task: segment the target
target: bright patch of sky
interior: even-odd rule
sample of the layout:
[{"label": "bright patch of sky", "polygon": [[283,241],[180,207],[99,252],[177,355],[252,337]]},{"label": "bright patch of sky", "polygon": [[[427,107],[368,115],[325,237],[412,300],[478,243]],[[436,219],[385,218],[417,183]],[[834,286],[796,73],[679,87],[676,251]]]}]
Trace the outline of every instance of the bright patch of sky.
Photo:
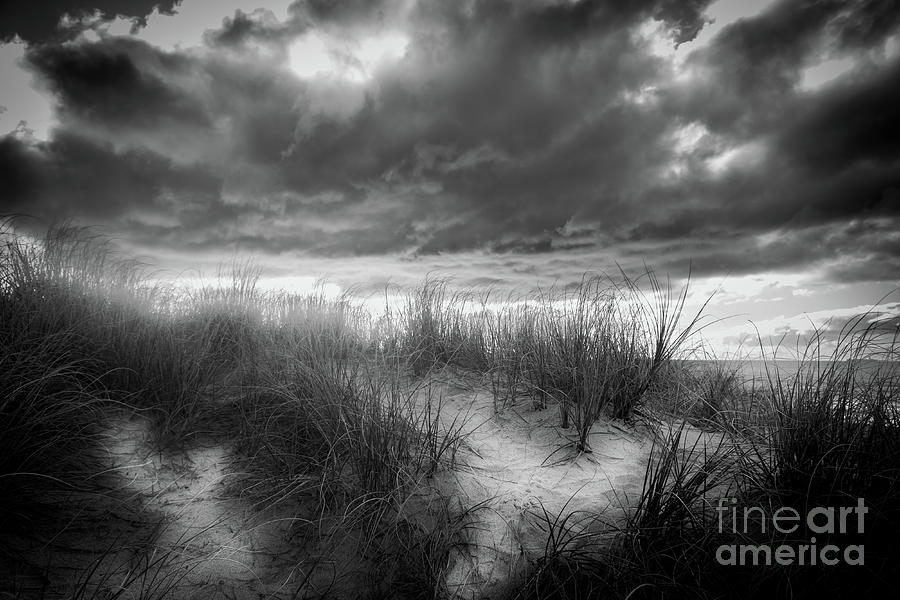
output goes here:
[{"label": "bright patch of sky", "polygon": [[44,140],[48,138],[48,132],[55,122],[50,100],[33,85],[33,76],[21,67],[21,61],[25,52],[26,45],[20,41],[0,45],[0,73],[4,79],[0,90],[0,135],[4,135],[17,129],[23,121],[28,130],[32,130],[34,137]]},{"label": "bright patch of sky", "polygon": [[680,154],[689,153],[695,150],[701,140],[710,133],[703,123],[693,122],[676,130],[672,135],[673,147],[676,152]]},{"label": "bright patch of sky", "polygon": [[705,161],[707,167],[713,175],[718,176],[728,171],[750,167],[757,164],[765,155],[765,145],[759,141],[753,141],[726,150],[717,155],[710,158]]},{"label": "bright patch of sky", "polygon": [[885,43],[885,58],[888,60],[892,60],[900,56],[900,34],[894,34],[887,39]]},{"label": "bright patch of sky", "polygon": [[813,91],[839,78],[852,70],[856,64],[856,61],[849,57],[839,57],[841,58],[828,59],[808,67],[803,70],[799,87],[805,91]]},{"label": "bright patch of sky", "polygon": [[675,130],[670,136],[674,157],[664,170],[664,178],[677,179],[687,174],[690,168],[692,155],[700,146],[700,142],[711,133],[702,123],[692,122]]},{"label": "bright patch of sky", "polygon": [[761,358],[797,359],[807,350],[806,345],[817,331],[830,332],[824,336],[822,350],[824,359],[834,348],[835,334],[847,323],[857,323],[864,327],[882,321],[900,317],[900,302],[886,302],[878,305],[860,305],[809,312],[785,312],[769,318],[740,323],[734,322],[703,332],[710,347],[721,357],[725,355],[756,359]]},{"label": "bright patch of sky", "polygon": [[[771,352],[770,343],[784,339],[779,358],[794,358],[789,352],[797,346],[799,336],[808,336],[816,330],[870,312],[879,318],[900,317],[899,290],[882,289],[886,296],[879,300],[878,296],[870,297],[868,289],[862,294],[856,285],[827,283],[824,273],[816,271],[762,273],[714,278],[703,278],[692,281],[684,312],[692,316],[707,299],[712,298],[706,311],[707,325],[699,335],[692,338],[693,344],[702,341],[704,349],[720,358],[763,358],[763,351],[760,347],[760,341],[767,345],[765,353]],[[773,241],[777,234],[761,236],[760,244]],[[870,298],[872,303],[864,304]]]},{"label": "bright patch of sky", "polygon": [[289,54],[290,67],[300,78],[325,77],[333,77],[359,83],[369,80],[381,64],[399,60],[404,54],[409,42],[408,38],[400,32],[388,31],[368,36],[358,40],[349,40],[343,37],[332,36],[320,31],[310,31],[303,35],[290,47]]}]

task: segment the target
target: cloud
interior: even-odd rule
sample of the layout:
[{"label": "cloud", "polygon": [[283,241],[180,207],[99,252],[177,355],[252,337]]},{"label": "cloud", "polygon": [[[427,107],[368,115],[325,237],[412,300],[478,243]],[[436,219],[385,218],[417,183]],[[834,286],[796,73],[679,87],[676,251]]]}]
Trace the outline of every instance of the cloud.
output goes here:
[{"label": "cloud", "polygon": [[144,218],[173,220],[171,228],[189,227],[203,221],[211,210],[223,211],[223,206],[214,207],[219,201],[219,181],[201,167],[187,168],[179,167],[158,154],[137,150],[118,152],[108,143],[100,143],[73,133],[59,131],[51,142],[39,142],[7,136],[0,143],[0,163],[6,184],[0,191],[0,213],[22,213],[59,218],[86,219],[90,222],[109,223],[117,220],[138,222]]},{"label": "cloud", "polygon": [[[58,126],[44,143],[9,135],[0,142],[4,210],[49,214],[62,208],[74,217],[105,222],[136,244],[210,253],[226,248],[253,250],[265,256],[336,260],[350,256],[376,257],[419,267],[457,264],[476,280],[575,277],[587,268],[636,268],[645,262],[663,270],[711,275],[813,269],[827,278],[883,281],[899,277],[897,226],[900,173],[899,53],[889,49],[900,32],[900,9],[885,1],[776,2],[758,14],[736,21],[701,43],[709,2],[641,1],[617,4],[592,0],[327,2],[296,1],[282,17],[265,10],[231,11],[193,47],[162,48],[134,33],[119,36],[86,21],[75,27],[93,32],[60,43],[47,32],[33,35],[24,63],[55,101]],[[336,70],[292,72],[291,61],[313,34]],[[818,87],[803,87],[804,72],[812,65],[843,56],[853,67]],[[657,27],[686,56],[681,63],[659,54],[647,32]],[[370,60],[363,54],[387,35],[405,41],[390,56]],[[146,15],[153,7],[135,2],[118,9],[129,16]]]},{"label": "cloud", "polygon": [[752,355],[776,356],[783,359],[800,359],[815,360],[826,357],[836,349],[838,340],[842,340],[843,359],[857,358],[849,354],[854,342],[863,339],[868,340],[862,358],[873,358],[892,359],[891,344],[900,327],[900,303],[892,300],[874,305],[862,305],[787,315],[781,315],[753,323],[751,327],[746,325],[734,326],[725,331],[728,346],[741,346]]},{"label": "cloud", "polygon": [[180,81],[194,76],[192,60],[184,56],[159,52],[142,42],[125,38],[112,38],[101,43],[86,43],[38,46],[27,54],[28,62],[55,95],[65,119],[89,120],[95,125],[118,128],[126,124],[136,128],[149,129],[162,124],[172,127],[178,127],[185,123],[204,125],[206,120],[202,104],[181,89]]},{"label": "cloud", "polygon": [[291,27],[279,21],[273,13],[265,9],[258,9],[250,13],[237,9],[233,16],[226,16],[220,29],[209,29],[204,36],[206,44],[211,46],[245,50],[252,47],[252,43],[284,43],[286,37],[294,33]]},{"label": "cloud", "polygon": [[879,165],[896,168],[900,150],[900,92],[896,83],[900,77],[900,60],[895,60],[883,66],[845,78],[817,94],[814,102],[804,104],[801,98],[784,118],[777,136],[777,146],[783,159],[791,165],[805,170],[811,176],[825,176],[836,171],[850,170],[862,164]]},{"label": "cloud", "polygon": [[7,41],[17,36],[23,40],[33,43],[39,43],[68,36],[58,27],[64,14],[76,17],[84,15],[97,15],[102,19],[108,20],[120,16],[133,19],[137,27],[146,23],[146,17],[156,8],[163,13],[171,14],[182,0],[94,0],[89,2],[82,0],[43,0],[39,2],[30,2],[19,0],[11,0],[0,5],[0,41]]}]

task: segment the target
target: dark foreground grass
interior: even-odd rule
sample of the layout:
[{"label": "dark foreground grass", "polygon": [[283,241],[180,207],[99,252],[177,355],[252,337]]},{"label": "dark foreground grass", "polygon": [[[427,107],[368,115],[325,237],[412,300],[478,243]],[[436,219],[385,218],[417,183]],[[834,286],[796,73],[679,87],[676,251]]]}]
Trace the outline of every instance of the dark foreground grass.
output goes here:
[{"label": "dark foreground grass", "polygon": [[[234,462],[243,472],[237,494],[254,499],[260,509],[290,502],[315,509],[294,516],[319,534],[316,544],[324,547],[352,538],[356,556],[344,560],[382,570],[386,561],[400,564],[402,548],[418,548],[419,559],[385,583],[363,578],[358,594],[394,597],[393,580],[406,597],[433,597],[439,577],[447,562],[471,507],[450,510],[434,500],[415,519],[409,515],[411,498],[436,471],[452,466],[463,435],[460,421],[443,424],[440,399],[409,384],[408,372],[416,362],[400,356],[392,345],[372,339],[368,318],[344,299],[329,301],[320,296],[265,295],[255,290],[256,272],[243,266],[226,286],[208,286],[186,293],[169,287],[144,285],[145,272],[136,264],[116,257],[111,247],[73,228],[52,228],[42,240],[18,235],[5,223],[0,256],[0,566],[13,565],[23,547],[36,548],[73,526],[85,511],[77,502],[114,501],[103,443],[109,417],[132,411],[151,421],[152,444],[162,453],[177,452],[203,440],[234,446]],[[132,572],[126,586],[103,591],[115,573],[105,571],[108,555],[86,565],[69,589],[77,597],[135,597],[161,598],[181,580],[169,571],[181,569],[176,556],[151,552],[144,569]],[[54,597],[60,587],[24,591],[14,573],[0,573],[0,592],[25,597]],[[319,593],[300,586],[298,595]]]}]

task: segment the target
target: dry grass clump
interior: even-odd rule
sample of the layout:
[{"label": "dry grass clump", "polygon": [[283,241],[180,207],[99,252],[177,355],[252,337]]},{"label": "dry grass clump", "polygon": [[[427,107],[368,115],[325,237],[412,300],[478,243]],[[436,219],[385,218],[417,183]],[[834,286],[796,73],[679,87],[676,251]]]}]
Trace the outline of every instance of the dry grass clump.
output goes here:
[{"label": "dry grass clump", "polygon": [[482,297],[480,310],[473,304],[471,295],[448,293],[446,281],[430,279],[414,293],[403,314],[404,350],[415,376],[434,368],[450,364],[464,369],[478,368],[488,374],[498,412],[524,392],[532,396],[536,406],[543,407],[550,398],[558,403],[562,427],[575,426],[578,450],[589,451],[587,437],[592,424],[603,414],[618,419],[630,417],[645,395],[693,333],[702,328],[701,317],[703,307],[694,315],[684,314],[688,285],[677,291],[667,280],[665,286],[649,268],[640,278],[630,278],[622,272],[620,280],[591,275],[571,289],[539,293],[535,296],[489,306],[489,294]]},{"label": "dry grass clump", "polygon": [[523,599],[652,598],[704,597],[704,585],[720,583],[710,576],[710,563],[720,536],[715,529],[715,497],[729,492],[735,458],[733,447],[723,439],[711,443],[700,438],[690,439],[683,421],[679,426],[666,428],[655,439],[644,476],[641,494],[636,500],[620,499],[625,515],[624,520],[615,515],[582,513],[543,514],[543,520],[549,533],[547,553],[535,562],[526,579],[508,593],[510,598]]},{"label": "dry grass clump", "polygon": [[0,424],[0,527],[6,532],[27,530],[51,521],[59,509],[59,498],[85,486],[98,469],[96,454],[101,417],[110,404],[106,381],[111,369],[102,362],[101,354],[113,336],[107,323],[121,317],[111,300],[113,292],[103,287],[110,283],[92,271],[97,268],[106,268],[105,253],[89,250],[86,244],[74,241],[74,232],[66,229],[48,237],[42,247],[13,236],[6,223],[0,231],[0,371]]},{"label": "dry grass clump", "polygon": [[647,391],[645,403],[650,412],[666,419],[684,419],[693,426],[706,430],[739,430],[757,426],[769,417],[768,391],[765,383],[747,377],[743,361],[735,359],[721,360],[709,357],[698,360],[673,360],[661,370],[658,377]]}]

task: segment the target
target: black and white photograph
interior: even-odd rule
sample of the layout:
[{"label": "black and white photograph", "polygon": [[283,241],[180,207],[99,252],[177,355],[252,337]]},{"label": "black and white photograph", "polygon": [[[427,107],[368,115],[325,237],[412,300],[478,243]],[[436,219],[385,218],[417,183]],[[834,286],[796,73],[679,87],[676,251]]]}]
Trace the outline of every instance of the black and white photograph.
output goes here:
[{"label": "black and white photograph", "polygon": [[900,585],[900,2],[883,0],[0,0],[0,600],[370,600],[807,599],[890,597]]}]

